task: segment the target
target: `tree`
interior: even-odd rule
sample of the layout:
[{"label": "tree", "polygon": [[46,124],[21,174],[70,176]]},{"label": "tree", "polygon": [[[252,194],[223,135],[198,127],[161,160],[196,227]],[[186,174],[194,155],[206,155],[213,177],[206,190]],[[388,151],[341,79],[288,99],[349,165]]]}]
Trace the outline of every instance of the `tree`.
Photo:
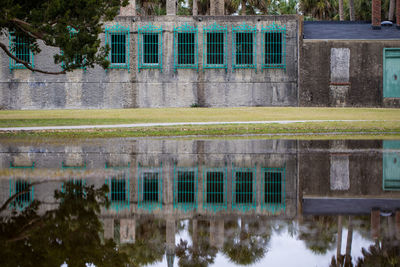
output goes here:
[{"label": "tree", "polygon": [[[74,69],[81,67],[93,67],[97,64],[105,68],[109,65],[106,55],[108,54],[109,48],[101,46],[99,34],[103,32],[102,26],[103,22],[112,20],[118,13],[121,6],[126,6],[129,0],[14,0],[0,0],[0,37],[12,34],[12,36],[23,36],[28,39],[29,47],[33,54],[37,54],[42,51],[38,43],[42,42],[47,46],[59,48],[61,50],[54,57],[54,63],[57,64],[63,63],[64,67],[62,71],[57,72],[35,68],[28,62],[14,55],[17,48],[15,47],[8,48],[6,44],[0,42],[0,48],[10,57],[18,63],[23,65],[32,71],[50,74],[63,74]],[[71,35],[71,30],[75,33]]]},{"label": "tree", "polygon": [[[126,266],[128,260],[126,254],[120,252],[112,239],[102,241],[101,234],[103,230],[99,217],[101,206],[108,206],[109,202],[106,197],[108,186],[96,189],[92,186],[70,184],[66,183],[64,192],[55,191],[55,199],[59,202],[58,208],[41,213],[37,212],[41,203],[36,200],[21,212],[14,211],[8,216],[5,208],[0,211],[0,267],[19,266],[23,267],[40,265],[44,267],[57,266],[66,263],[70,266],[84,266],[88,263],[92,263],[97,266]],[[11,197],[4,204],[10,203],[15,200],[17,195],[29,191],[29,187],[22,192]]]}]

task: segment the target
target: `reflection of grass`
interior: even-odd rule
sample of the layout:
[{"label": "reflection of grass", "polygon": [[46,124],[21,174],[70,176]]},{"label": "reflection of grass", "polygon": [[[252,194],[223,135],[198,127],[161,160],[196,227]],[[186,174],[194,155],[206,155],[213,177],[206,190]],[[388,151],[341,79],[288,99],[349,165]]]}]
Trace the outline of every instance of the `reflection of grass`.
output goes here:
[{"label": "reflection of grass", "polygon": [[[6,132],[0,133],[0,137],[49,137],[72,138],[97,138],[120,137],[145,137],[149,136],[156,137],[167,136],[165,137],[178,136],[200,136],[205,135],[211,137],[225,135],[246,135],[253,134],[257,135],[268,134],[272,134],[262,138],[266,138],[313,139],[341,139],[350,137],[355,138],[350,134],[355,134],[357,138],[366,139],[371,139],[376,138],[381,139],[383,138],[400,139],[400,123],[391,121],[379,121],[377,122],[330,122],[308,123],[274,124],[219,125],[197,126],[180,126],[158,127],[147,127],[131,128],[109,129],[73,130],[55,130],[32,132]],[[329,133],[343,133],[340,135],[332,135]],[[280,134],[293,134],[297,134],[283,136]],[[307,135],[318,133],[318,135]],[[364,134],[356,134],[360,132]]]},{"label": "reflection of grass", "polygon": [[171,108],[149,109],[117,109],[95,110],[16,110],[11,110],[0,111],[0,127],[23,126],[76,125],[111,124],[141,123],[162,122],[186,122],[193,121],[197,122],[212,121],[237,121],[292,120],[396,120],[400,120],[400,109],[355,108],[313,108],[281,107],[246,107],[242,108]]}]

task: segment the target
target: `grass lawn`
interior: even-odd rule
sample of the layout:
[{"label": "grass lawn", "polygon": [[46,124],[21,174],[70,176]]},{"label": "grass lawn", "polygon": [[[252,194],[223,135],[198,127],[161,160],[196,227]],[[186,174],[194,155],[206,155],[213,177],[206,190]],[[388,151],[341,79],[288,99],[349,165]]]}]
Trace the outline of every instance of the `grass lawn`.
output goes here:
[{"label": "grass lawn", "polygon": [[[247,108],[182,108],[136,109],[90,110],[49,110],[27,111],[0,111],[0,127],[37,126],[87,125],[102,124],[117,124],[163,122],[170,122],[249,121],[249,124],[242,124],[183,126],[145,127],[113,129],[69,130],[53,130],[29,132],[0,132],[0,137],[60,137],[64,138],[123,137],[166,136],[186,136],[191,135],[198,136],[202,135],[213,136],[227,135],[272,134],[278,136],[282,134],[298,134],[295,138],[307,137],[309,133],[327,134],[323,138],[336,138],[330,133],[344,133],[346,137],[351,134],[362,133],[363,138],[376,138],[381,139],[383,136],[400,139],[400,109],[354,108],[307,108],[285,107],[263,107]],[[366,120],[368,121],[338,122],[308,122],[284,124],[251,124],[251,121],[269,121],[283,120]]]},{"label": "grass lawn", "polygon": [[0,111],[0,127],[37,126],[89,125],[102,124],[119,124],[140,123],[163,122],[196,122],[219,121],[259,121],[292,120],[381,120],[391,121],[398,120],[400,124],[400,109],[362,108],[308,108],[286,107],[245,107],[241,108],[174,108],[140,109],[117,109],[95,110],[34,110]]}]

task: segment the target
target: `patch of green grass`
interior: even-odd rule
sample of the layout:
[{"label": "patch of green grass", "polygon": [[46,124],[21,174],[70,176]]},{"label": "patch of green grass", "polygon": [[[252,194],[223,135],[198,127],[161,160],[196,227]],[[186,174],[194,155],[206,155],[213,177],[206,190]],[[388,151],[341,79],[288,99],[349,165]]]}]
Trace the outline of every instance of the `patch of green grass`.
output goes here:
[{"label": "patch of green grass", "polygon": [[106,129],[74,130],[56,130],[36,131],[6,132],[0,133],[0,137],[48,137],[71,138],[102,138],[125,137],[160,137],[183,136],[221,136],[244,135],[260,135],[267,134],[279,136],[281,134],[294,134],[308,136],[309,133],[325,134],[330,136],[334,133],[342,133],[346,136],[346,133],[361,133],[363,134],[372,133],[372,136],[381,136],[381,132],[387,135],[400,137],[400,123],[391,121],[380,121],[376,122],[327,122],[276,124],[253,124],[237,125],[233,124],[223,125],[193,126],[189,126],[149,127]]},{"label": "patch of green grass", "polygon": [[242,108],[185,108],[123,109],[87,110],[6,110],[0,111],[0,127],[37,126],[93,125],[143,123],[166,122],[196,122],[219,121],[264,121],[287,120],[375,120],[400,121],[400,109],[364,108],[323,108],[291,107],[244,107]]}]

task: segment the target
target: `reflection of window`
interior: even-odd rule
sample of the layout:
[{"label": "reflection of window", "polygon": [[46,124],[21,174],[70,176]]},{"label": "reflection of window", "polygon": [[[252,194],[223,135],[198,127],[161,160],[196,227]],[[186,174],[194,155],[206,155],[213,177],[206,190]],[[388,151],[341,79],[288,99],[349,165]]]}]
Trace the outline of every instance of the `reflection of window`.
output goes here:
[{"label": "reflection of window", "polygon": [[138,49],[139,69],[153,68],[157,68],[162,69],[162,28],[158,28],[152,25],[147,25],[139,29],[139,44]]},{"label": "reflection of window", "polygon": [[197,29],[187,24],[186,24],[181,27],[174,28],[174,48],[175,46],[174,53],[174,69],[181,68],[193,68],[197,69],[198,67],[197,40]]},{"label": "reflection of window", "polygon": [[203,37],[204,47],[203,51],[204,53],[203,57],[204,61],[204,68],[227,68],[226,59],[226,41],[227,31],[226,27],[222,27],[216,24],[214,24],[203,28]]},{"label": "reflection of window", "polygon": [[206,183],[207,192],[207,196],[206,199],[207,203],[223,203],[224,201],[224,174],[221,170],[216,172],[207,172]]},{"label": "reflection of window", "polygon": [[233,68],[256,68],[256,28],[245,25],[241,25],[241,26],[233,28]]},{"label": "reflection of window", "polygon": [[111,201],[114,202],[124,202],[126,199],[126,183],[125,179],[115,178],[115,177],[111,179]]},{"label": "reflection of window", "polygon": [[158,202],[159,198],[158,194],[159,190],[158,179],[158,173],[145,172],[147,173],[143,173],[143,201],[146,202],[146,201],[151,202]]},{"label": "reflection of window", "polygon": [[178,171],[178,203],[191,203],[195,202],[195,175],[193,171]]},{"label": "reflection of window", "polygon": [[382,163],[383,170],[383,190],[396,190],[396,191],[400,190],[400,141],[396,140],[383,140],[383,165]]},{"label": "reflection of window", "polygon": [[[16,35],[10,32],[9,37],[9,47],[12,54],[17,58],[22,61],[28,62],[33,68],[33,54],[30,48],[30,38],[26,36],[22,35]],[[11,58],[10,59],[10,69],[26,69],[25,65],[22,64]]]},{"label": "reflection of window", "polygon": [[162,166],[158,167],[144,167],[140,165],[138,167],[138,208],[143,209],[150,211],[157,208],[162,208]]},{"label": "reflection of window", "polygon": [[285,45],[286,26],[281,26],[274,24],[272,24],[266,28],[262,28],[262,43],[263,55],[262,59],[263,61],[262,68],[281,68],[285,69],[286,67],[285,51],[286,43]]},{"label": "reflection of window", "polygon": [[110,68],[122,68],[129,69],[129,28],[126,28],[119,25],[114,25],[116,26],[106,28],[106,44],[110,47],[109,59],[110,63]]},{"label": "reflection of window", "polygon": [[267,171],[265,172],[264,173],[264,199],[265,203],[279,204],[282,203],[282,174],[281,172],[271,171]]},{"label": "reflection of window", "polygon": [[236,172],[236,184],[235,197],[236,203],[252,203],[253,201],[253,173],[251,172]]},{"label": "reflection of window", "polygon": [[17,208],[21,210],[30,205],[33,200],[33,186],[29,188],[30,184],[30,182],[25,180],[15,180],[11,179],[10,182],[10,197],[17,195],[14,200],[10,205],[10,208]]},{"label": "reflection of window", "polygon": [[233,167],[232,170],[232,208],[238,210],[245,211],[256,208],[256,192],[255,194],[256,186],[256,168],[245,168]]},{"label": "reflection of window", "polygon": [[198,170],[196,166],[196,168],[178,167],[174,166],[174,186],[173,190],[174,198],[173,196],[174,204],[174,209],[178,208],[185,211],[197,209],[197,176]]},{"label": "reflection of window", "polygon": [[220,210],[227,210],[227,167],[219,168],[211,168],[203,167],[203,208],[211,211],[216,212]]},{"label": "reflection of window", "polygon": [[282,168],[261,168],[262,177],[261,188],[261,207],[271,213],[274,214],[280,211],[285,211],[285,167]]}]

